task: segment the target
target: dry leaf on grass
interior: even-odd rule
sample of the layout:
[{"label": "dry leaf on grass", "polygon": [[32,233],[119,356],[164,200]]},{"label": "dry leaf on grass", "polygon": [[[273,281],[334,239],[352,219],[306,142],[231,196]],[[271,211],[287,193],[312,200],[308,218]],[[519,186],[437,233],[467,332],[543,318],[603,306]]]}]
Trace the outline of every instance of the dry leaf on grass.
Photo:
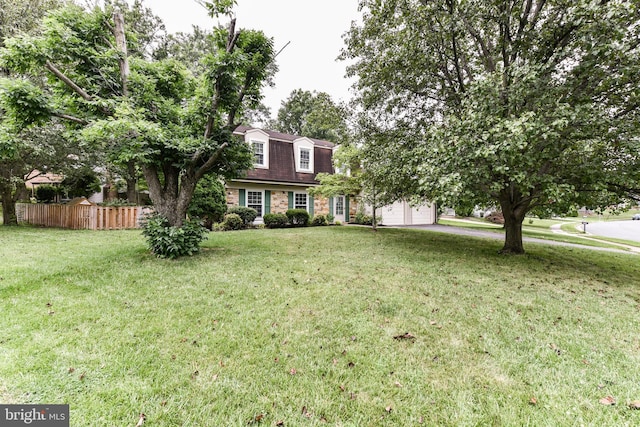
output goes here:
[{"label": "dry leaf on grass", "polygon": [[628,405],[630,409],[632,409],[636,410],[640,409],[640,400],[635,400],[631,402],[630,401],[629,405]]},{"label": "dry leaf on grass", "polygon": [[141,427],[144,423],[146,419],[146,415],[144,413],[140,413],[139,415],[139,419],[135,427]]},{"label": "dry leaf on grass", "polygon": [[399,335],[393,337],[394,339],[399,340],[414,340],[416,337],[410,333],[409,332],[405,332],[407,333]]},{"label": "dry leaf on grass", "polygon": [[599,403],[606,406],[611,406],[616,404],[615,399],[611,396],[607,396],[599,400]]},{"label": "dry leaf on grass", "polygon": [[530,401],[529,399],[529,404],[534,405],[538,404],[537,403],[537,399],[535,397],[531,397]]}]

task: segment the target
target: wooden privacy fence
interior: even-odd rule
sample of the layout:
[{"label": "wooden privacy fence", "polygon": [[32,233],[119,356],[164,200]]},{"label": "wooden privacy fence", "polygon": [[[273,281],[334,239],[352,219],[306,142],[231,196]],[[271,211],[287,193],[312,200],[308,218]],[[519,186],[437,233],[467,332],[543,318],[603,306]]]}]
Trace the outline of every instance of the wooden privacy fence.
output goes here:
[{"label": "wooden privacy fence", "polygon": [[143,207],[136,206],[122,207],[107,207],[91,205],[30,204],[26,203],[20,203],[16,206],[18,221],[21,222],[41,226],[74,229],[107,230],[140,228],[140,218],[143,213]]}]

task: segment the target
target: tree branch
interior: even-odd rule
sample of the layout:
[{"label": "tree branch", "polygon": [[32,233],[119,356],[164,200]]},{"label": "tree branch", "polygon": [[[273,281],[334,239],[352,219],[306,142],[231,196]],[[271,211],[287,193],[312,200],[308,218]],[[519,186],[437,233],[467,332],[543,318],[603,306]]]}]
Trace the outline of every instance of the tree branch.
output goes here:
[{"label": "tree branch", "polygon": [[195,174],[195,178],[196,182],[198,181],[213,167],[225,148],[229,145],[225,142],[211,155],[203,165],[196,170]]},{"label": "tree branch", "polygon": [[90,102],[94,101],[93,97],[86,92],[76,84],[56,67],[48,60],[45,64],[46,68],[57,77],[77,94],[85,100]]}]

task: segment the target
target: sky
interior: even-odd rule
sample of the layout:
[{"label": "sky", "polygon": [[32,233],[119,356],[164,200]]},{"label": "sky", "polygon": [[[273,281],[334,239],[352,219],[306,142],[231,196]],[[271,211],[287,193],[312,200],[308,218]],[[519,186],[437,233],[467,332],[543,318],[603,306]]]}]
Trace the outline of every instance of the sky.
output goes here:
[{"label": "sky", "polygon": [[[342,36],[350,28],[351,22],[360,20],[357,8],[358,0],[238,0],[234,9],[237,21],[237,27],[261,30],[269,37],[273,38],[276,51],[286,46],[277,58],[279,70],[275,77],[275,87],[264,89],[264,103],[271,111],[271,117],[275,118],[282,101],[286,100],[293,90],[299,89],[329,93],[335,102],[343,101],[348,102],[351,97],[350,90],[353,80],[345,77],[347,62],[336,60],[344,44]],[[212,28],[218,22],[208,16],[206,10],[194,0],[145,0],[144,4],[163,20],[169,33],[182,32],[191,32],[192,24],[207,29]],[[228,18],[223,18],[220,22],[226,25]]]}]

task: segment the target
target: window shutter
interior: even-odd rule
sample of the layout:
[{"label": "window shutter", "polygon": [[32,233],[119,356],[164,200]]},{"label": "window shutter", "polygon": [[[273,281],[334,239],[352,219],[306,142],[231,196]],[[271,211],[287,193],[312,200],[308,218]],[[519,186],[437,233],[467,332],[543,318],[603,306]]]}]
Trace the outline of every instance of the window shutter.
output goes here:
[{"label": "window shutter", "polygon": [[345,221],[348,222],[350,221],[350,209],[349,196],[345,196]]},{"label": "window shutter", "polygon": [[244,207],[246,207],[246,190],[244,189],[240,189],[239,192],[239,206]]},{"label": "window shutter", "polygon": [[333,216],[334,214],[334,199],[335,198],[331,197],[329,199],[329,214]]},{"label": "window shutter", "polygon": [[314,214],[314,197],[310,195],[308,197],[308,211],[310,215],[311,218],[313,218]]},{"label": "window shutter", "polygon": [[294,193],[290,191],[289,193],[288,191],[288,209],[293,209],[294,205]]},{"label": "window shutter", "polygon": [[265,198],[264,203],[265,214],[270,214],[271,212],[271,191],[269,190],[265,190],[264,195]]}]

